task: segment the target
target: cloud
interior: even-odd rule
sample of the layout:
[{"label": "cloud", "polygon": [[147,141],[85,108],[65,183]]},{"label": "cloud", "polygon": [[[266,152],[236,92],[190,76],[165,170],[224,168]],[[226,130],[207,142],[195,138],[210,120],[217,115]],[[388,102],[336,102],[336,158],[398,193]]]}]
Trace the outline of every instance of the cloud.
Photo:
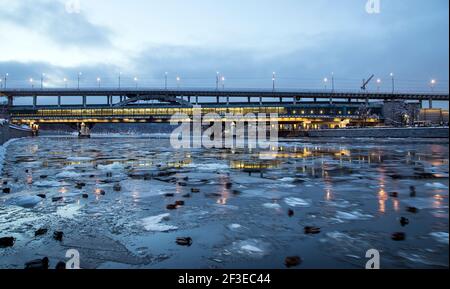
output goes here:
[{"label": "cloud", "polygon": [[111,45],[110,39],[112,32],[108,29],[102,26],[94,24],[82,13],[67,13],[64,3],[58,1],[38,0],[4,1],[6,3],[0,3],[2,7],[0,11],[0,22],[8,22],[13,25],[19,27],[38,33],[40,37],[51,39],[56,44],[62,46],[74,46],[78,47],[95,46],[102,46],[106,47]]}]

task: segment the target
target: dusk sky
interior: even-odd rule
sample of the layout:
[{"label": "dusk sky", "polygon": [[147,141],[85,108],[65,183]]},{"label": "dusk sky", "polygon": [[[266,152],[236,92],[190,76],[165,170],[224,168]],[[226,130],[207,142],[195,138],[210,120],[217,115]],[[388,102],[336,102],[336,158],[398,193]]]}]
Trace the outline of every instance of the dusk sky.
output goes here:
[{"label": "dusk sky", "polygon": [[[436,91],[448,92],[449,51],[448,0],[381,0],[380,14],[369,14],[366,10],[366,0],[280,0],[234,0],[222,1],[200,0],[167,0],[163,1],[133,0],[124,1],[114,0],[72,0],[69,6],[65,0],[0,0],[0,76],[9,73],[8,86],[29,86],[29,78],[40,79],[41,73],[46,73],[46,86],[62,86],[64,77],[73,87],[78,72],[83,72],[82,82],[83,86],[95,86],[97,77],[101,77],[104,87],[117,85],[117,76],[121,71],[124,84],[133,85],[133,78],[138,77],[141,86],[163,86],[164,72],[168,71],[169,85],[175,86],[177,75],[181,78],[181,85],[187,87],[214,87],[216,70],[226,77],[226,86],[236,88],[270,88],[272,72],[277,72],[277,86],[287,88],[324,89],[323,79],[334,73],[337,89],[358,89],[362,79],[374,74],[383,81],[381,89],[391,89],[389,73],[394,72],[397,87],[402,90],[430,91],[430,79],[437,79]],[[369,89],[377,89],[373,82]]]}]

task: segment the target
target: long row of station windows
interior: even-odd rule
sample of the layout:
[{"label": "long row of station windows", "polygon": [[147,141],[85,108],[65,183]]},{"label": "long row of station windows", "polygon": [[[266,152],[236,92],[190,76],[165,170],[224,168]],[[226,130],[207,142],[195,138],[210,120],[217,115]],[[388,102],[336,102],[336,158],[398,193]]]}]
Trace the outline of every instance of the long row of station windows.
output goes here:
[{"label": "long row of station windows", "polygon": [[[13,115],[17,117],[38,116],[64,116],[92,116],[96,117],[107,116],[149,116],[153,115],[157,116],[164,115],[172,115],[178,113],[192,115],[194,109],[190,108],[110,108],[112,109],[103,108],[101,109],[44,109],[31,112],[13,112]],[[263,113],[267,114],[276,113],[280,115],[357,115],[358,111],[355,109],[338,110],[334,109],[295,109],[279,107],[257,107],[253,108],[249,107],[250,108],[201,108],[201,113],[204,114],[213,113],[222,114],[229,113],[236,114]]]}]

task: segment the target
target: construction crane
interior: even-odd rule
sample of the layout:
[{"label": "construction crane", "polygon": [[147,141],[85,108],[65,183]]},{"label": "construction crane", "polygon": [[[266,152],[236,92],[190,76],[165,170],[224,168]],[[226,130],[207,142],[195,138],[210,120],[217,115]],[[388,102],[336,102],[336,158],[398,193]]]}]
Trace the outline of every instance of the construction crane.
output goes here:
[{"label": "construction crane", "polygon": [[366,82],[364,78],[363,81],[363,85],[361,86],[361,90],[364,91],[366,91],[367,86],[374,77],[374,74],[372,74]]}]

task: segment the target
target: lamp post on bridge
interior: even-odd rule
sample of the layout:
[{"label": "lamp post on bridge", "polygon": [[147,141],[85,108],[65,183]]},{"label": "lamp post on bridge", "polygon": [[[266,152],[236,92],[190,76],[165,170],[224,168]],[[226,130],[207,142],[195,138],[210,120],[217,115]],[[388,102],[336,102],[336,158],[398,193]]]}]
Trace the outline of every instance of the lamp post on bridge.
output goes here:
[{"label": "lamp post on bridge", "polygon": [[99,77],[97,77],[98,88],[102,87],[101,86],[101,78]]},{"label": "lamp post on bridge", "polygon": [[220,72],[217,71],[216,74],[216,90],[219,90],[219,82]]},{"label": "lamp post on bridge", "polygon": [[168,88],[168,72],[165,72],[165,90],[169,89]]},{"label": "lamp post on bridge", "polygon": [[379,77],[376,81],[377,85],[377,92],[381,92],[380,91],[381,82],[382,82],[380,78]]},{"label": "lamp post on bridge", "polygon": [[122,72],[119,72],[118,81],[118,88],[120,91],[121,87],[121,78]]},{"label": "lamp post on bridge", "polygon": [[222,90],[225,90],[225,77],[223,76],[221,77],[222,85]]},{"label": "lamp post on bridge", "polygon": [[395,82],[394,73],[391,72],[390,74],[391,78],[392,86],[392,94],[396,93],[395,92]]},{"label": "lamp post on bridge", "polygon": [[44,84],[44,77],[47,75],[44,73],[41,74],[41,78],[40,81],[41,79],[40,85],[41,83],[41,90],[43,90]]},{"label": "lamp post on bridge", "polygon": [[80,88],[80,79],[82,75],[82,72],[79,72],[77,76],[77,85],[78,91]]},{"label": "lamp post on bridge", "polygon": [[180,76],[177,76],[176,78],[177,86],[178,90],[180,87],[180,83],[181,79]]},{"label": "lamp post on bridge", "polygon": [[276,74],[277,73],[273,72],[272,77],[272,92],[275,92],[276,84]]},{"label": "lamp post on bridge", "polygon": [[[434,79],[433,78],[430,82],[430,87],[432,92],[434,92],[434,88],[437,83],[438,82]],[[429,108],[432,109],[433,107],[432,101],[432,97],[430,97],[429,102]]]},{"label": "lamp post on bridge", "polygon": [[29,81],[31,85],[31,88],[34,89],[34,83],[32,82],[34,82],[33,78],[30,78]]},{"label": "lamp post on bridge", "polygon": [[7,86],[7,79],[9,75],[9,73],[6,73],[4,76],[4,82],[3,86],[6,90]]},{"label": "lamp post on bridge", "polygon": [[138,78],[136,77],[134,77],[134,79],[136,90],[138,87]]},{"label": "lamp post on bridge", "polygon": [[67,90],[67,80],[68,82],[67,78],[65,78],[63,79],[64,85],[64,86]]}]

